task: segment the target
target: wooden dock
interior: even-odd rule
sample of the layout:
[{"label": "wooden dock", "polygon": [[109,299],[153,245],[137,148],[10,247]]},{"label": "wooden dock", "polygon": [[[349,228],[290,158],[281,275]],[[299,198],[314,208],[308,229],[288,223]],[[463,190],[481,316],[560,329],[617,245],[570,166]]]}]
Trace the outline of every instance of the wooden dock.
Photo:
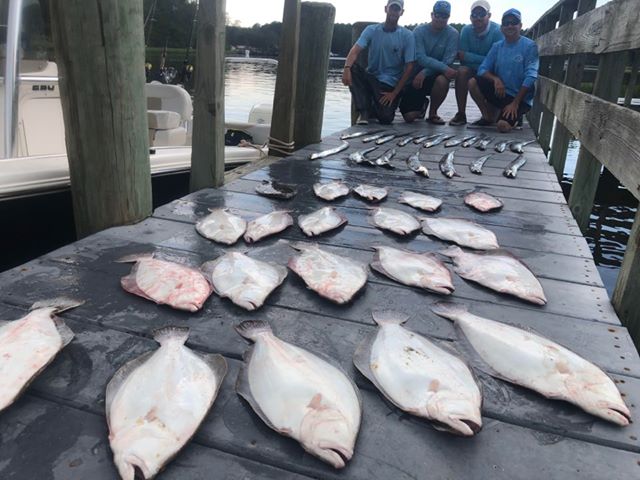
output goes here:
[{"label": "wooden dock", "polygon": [[[222,353],[231,367],[215,404],[196,436],[158,478],[188,480],[216,478],[227,479],[510,479],[551,478],[628,479],[640,477],[640,359],[626,329],[622,327],[610,303],[586,243],[567,206],[554,172],[537,144],[526,147],[528,161],[514,181],[501,175],[514,153],[497,154],[486,165],[482,177],[469,173],[469,162],[483,153],[475,149],[459,149],[455,160],[461,178],[445,179],[436,166],[445,149],[441,146],[424,151],[423,157],[432,174],[429,180],[407,170],[403,160],[416,150],[414,144],[398,149],[394,171],[349,164],[342,155],[311,162],[307,155],[339,144],[338,133],[291,156],[246,174],[217,190],[206,189],[170,203],[139,224],[104,231],[0,275],[0,319],[19,319],[34,301],[64,295],[85,299],[86,304],[63,315],[76,337],[17,402],[0,416],[0,479],[115,479],[104,413],[105,386],[119,366],[156,346],[150,335],[154,328],[176,324],[191,327],[189,346],[199,351]],[[364,182],[392,189],[384,205],[415,213],[410,207],[396,203],[403,189],[441,197],[445,203],[437,215],[471,219],[494,231],[501,245],[524,260],[540,279],[550,302],[542,308],[469,284],[454,274],[456,292],[449,299],[469,306],[471,312],[514,325],[530,327],[603,367],[616,380],[635,421],[625,429],[599,420],[566,403],[551,400],[479,373],[484,395],[483,430],[472,439],[444,434],[390,406],[365,378],[356,372],[351,359],[357,345],[374,327],[370,312],[375,309],[391,309],[411,315],[408,327],[438,340],[455,341],[453,325],[431,313],[429,306],[444,297],[400,285],[372,272],[365,290],[345,307],[323,301],[292,272],[263,308],[251,314],[214,295],[197,315],[178,312],[126,293],[118,283],[131,267],[113,261],[131,253],[156,251],[161,257],[199,265],[229,250],[247,251],[253,257],[285,265],[293,252],[287,242],[308,241],[297,226],[254,246],[219,247],[198,235],[193,224],[211,208],[226,206],[249,220],[274,209],[292,209],[294,217],[327,205],[312,194],[313,182],[340,178],[353,187]],[[335,358],[356,381],[363,396],[363,420],[354,457],[345,470],[337,471],[304,452],[298,443],[269,430],[233,389],[246,343],[232,327],[247,318],[267,320],[282,339]],[[350,222],[345,228],[316,239],[326,249],[368,264],[372,258],[371,245],[397,245],[420,252],[441,250],[446,244],[419,234],[403,240],[368,225],[368,204],[351,196],[334,203]],[[463,205],[463,195],[476,189],[500,197],[506,205],[500,213],[481,215]],[[300,193],[291,201],[272,200],[256,195],[253,189],[264,179],[298,184]],[[434,127],[421,122],[410,126],[397,122],[389,128],[398,132],[450,132],[462,135],[471,128]],[[532,139],[534,132],[528,126],[506,138]],[[345,154],[364,147],[357,138]],[[475,129],[479,132],[500,136],[491,129]]]}]

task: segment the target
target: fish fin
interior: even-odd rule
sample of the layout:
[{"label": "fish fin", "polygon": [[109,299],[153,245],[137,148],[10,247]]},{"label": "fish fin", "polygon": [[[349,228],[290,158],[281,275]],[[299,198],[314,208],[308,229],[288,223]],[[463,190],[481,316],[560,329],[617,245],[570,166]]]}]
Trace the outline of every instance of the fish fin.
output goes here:
[{"label": "fish fin", "polygon": [[147,352],[136,358],[126,363],[117,370],[107,385],[105,397],[105,407],[107,422],[110,427],[110,408],[113,400],[117,394],[120,388],[127,379],[133,372],[147,361],[157,350]]},{"label": "fish fin", "polygon": [[268,333],[273,334],[272,329],[268,323],[263,321],[244,321],[235,327],[235,330],[243,337],[250,340],[255,341],[261,333]]},{"label": "fish fin", "polygon": [[301,252],[313,249],[315,249],[319,248],[317,244],[317,243],[295,242],[289,244],[290,247],[296,250]]},{"label": "fish fin", "polygon": [[211,284],[210,276],[211,277],[216,267],[222,260],[226,254],[224,253],[214,260],[205,262],[201,265],[200,270],[205,276]]},{"label": "fish fin", "polygon": [[455,303],[445,302],[437,302],[431,306],[431,311],[437,315],[447,319],[455,322],[457,320],[463,315],[468,312],[466,305],[459,304]]},{"label": "fish fin", "polygon": [[391,311],[381,310],[373,310],[372,313],[372,317],[376,324],[381,325],[401,325],[405,323],[410,317],[405,314]]},{"label": "fish fin", "polygon": [[274,289],[281,285],[284,281],[288,275],[288,271],[286,267],[280,265],[274,264],[270,264],[277,270],[278,274],[278,283],[276,287]]},{"label": "fish fin", "polygon": [[30,310],[44,309],[49,308],[53,309],[53,313],[61,313],[73,309],[82,305],[86,302],[79,300],[67,297],[58,297],[51,299],[43,300],[36,302],[31,306]]},{"label": "fish fin", "polygon": [[146,252],[148,253],[143,253],[127,255],[116,260],[115,259],[115,263],[135,263],[141,260],[154,258],[154,252]]},{"label": "fish fin", "polygon": [[454,259],[464,253],[464,251],[459,247],[455,245],[453,245],[445,249],[441,250],[440,249],[437,253],[450,258],[454,258]]},{"label": "fish fin", "polygon": [[62,348],[66,347],[74,338],[74,333],[66,324],[63,320],[55,316],[53,320],[57,330],[61,337],[62,341]]},{"label": "fish fin", "polygon": [[217,393],[228,371],[228,367],[227,363],[225,359],[222,355],[218,354],[206,354],[200,356],[210,368],[214,374],[215,377],[218,382],[216,392],[213,397],[214,399],[217,397]]},{"label": "fish fin", "polygon": [[187,327],[170,326],[166,326],[154,330],[152,333],[154,340],[161,345],[165,344],[168,341],[175,341],[180,343],[185,344],[189,336],[190,329]]}]

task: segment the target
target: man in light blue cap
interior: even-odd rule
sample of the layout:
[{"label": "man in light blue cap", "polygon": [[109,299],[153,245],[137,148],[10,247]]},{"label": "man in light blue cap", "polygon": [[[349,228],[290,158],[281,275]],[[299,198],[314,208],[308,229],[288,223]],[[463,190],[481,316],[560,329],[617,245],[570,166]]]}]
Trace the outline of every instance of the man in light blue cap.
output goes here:
[{"label": "man in light blue cap", "polygon": [[451,6],[449,2],[440,0],[434,4],[430,23],[418,26],[414,31],[416,46],[416,74],[411,84],[406,91],[400,104],[400,110],[406,122],[410,122],[424,117],[429,101],[426,97],[430,95],[430,106],[427,121],[433,124],[444,125],[445,121],[438,116],[438,109],[448,94],[450,81],[456,79],[457,71],[452,66],[458,51],[458,43],[459,33],[447,23],[451,13]]},{"label": "man in light blue cap", "polygon": [[538,76],[539,62],[538,49],[534,40],[521,36],[522,18],[519,10],[512,8],[504,13],[502,19],[502,29],[505,39],[494,44],[479,68],[477,76],[469,81],[469,89],[482,114],[482,118],[473,124],[480,126],[491,125],[497,122],[498,131],[505,133],[510,132],[526,112],[530,110],[533,101],[535,82]]},{"label": "man in light blue cap", "polygon": [[486,0],[477,0],[472,3],[470,16],[471,24],[464,26],[460,34],[460,39],[458,51],[458,56],[461,65],[458,69],[455,85],[456,96],[458,111],[449,124],[453,126],[463,125],[467,123],[466,112],[469,80],[474,77],[493,44],[504,39],[498,24],[491,21],[490,3]]},{"label": "man in light blue cap", "polygon": [[[350,88],[358,115],[357,124],[368,124],[369,115],[373,114],[381,124],[392,124],[405,84],[411,76],[415,60],[415,43],[413,35],[409,30],[398,25],[398,20],[404,12],[404,0],[388,0],[385,10],[386,18],[385,23],[367,26],[345,60],[342,80],[344,84]],[[368,46],[368,66],[366,71],[356,63],[359,53]]]}]

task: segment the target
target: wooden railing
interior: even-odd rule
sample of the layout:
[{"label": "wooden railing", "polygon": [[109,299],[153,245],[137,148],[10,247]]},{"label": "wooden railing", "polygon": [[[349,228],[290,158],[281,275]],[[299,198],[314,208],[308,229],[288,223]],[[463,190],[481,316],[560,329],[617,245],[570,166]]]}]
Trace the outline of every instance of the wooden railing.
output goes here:
[{"label": "wooden railing", "polygon": [[[595,10],[596,0],[562,0],[545,13],[529,30],[529,34],[538,44],[541,62],[535,103],[528,118],[558,175],[562,177],[569,141],[573,137],[580,141],[581,146],[568,204],[583,232],[587,228],[603,166],[640,201],[640,113],[629,108],[635,91],[640,55],[640,9],[638,0],[614,0]],[[640,346],[640,209],[638,209],[612,300],[614,307],[634,338],[636,345]],[[595,56],[598,66],[592,94],[581,92],[583,72],[586,60]],[[626,89],[624,104],[620,106],[618,100],[623,92],[623,85]]]}]

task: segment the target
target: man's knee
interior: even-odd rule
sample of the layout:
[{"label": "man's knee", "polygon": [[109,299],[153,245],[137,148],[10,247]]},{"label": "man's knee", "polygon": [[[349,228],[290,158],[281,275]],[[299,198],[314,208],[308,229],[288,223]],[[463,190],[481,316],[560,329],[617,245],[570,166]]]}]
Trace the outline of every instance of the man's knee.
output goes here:
[{"label": "man's knee", "polygon": [[457,77],[455,78],[464,80],[466,83],[471,76],[473,72],[474,71],[470,68],[465,66],[460,66],[458,69]]},{"label": "man's knee", "polygon": [[406,123],[413,123],[413,122],[421,117],[422,113],[417,111],[413,111],[411,112],[403,113],[403,118]]},{"label": "man's knee", "polygon": [[475,77],[473,77],[468,80],[468,86],[469,90],[477,91],[478,87],[478,85],[477,81]]},{"label": "man's knee", "polygon": [[499,132],[504,133],[509,133],[512,129],[512,127],[507,121],[503,120],[499,120],[497,123],[497,128]]},{"label": "man's knee", "polygon": [[443,75],[438,75],[434,83],[434,87],[440,89],[448,89],[449,85],[449,79]]},{"label": "man's knee", "polygon": [[380,112],[378,115],[378,119],[380,124],[384,125],[388,125],[392,123],[394,119],[395,115],[395,114],[394,110],[393,112]]}]

